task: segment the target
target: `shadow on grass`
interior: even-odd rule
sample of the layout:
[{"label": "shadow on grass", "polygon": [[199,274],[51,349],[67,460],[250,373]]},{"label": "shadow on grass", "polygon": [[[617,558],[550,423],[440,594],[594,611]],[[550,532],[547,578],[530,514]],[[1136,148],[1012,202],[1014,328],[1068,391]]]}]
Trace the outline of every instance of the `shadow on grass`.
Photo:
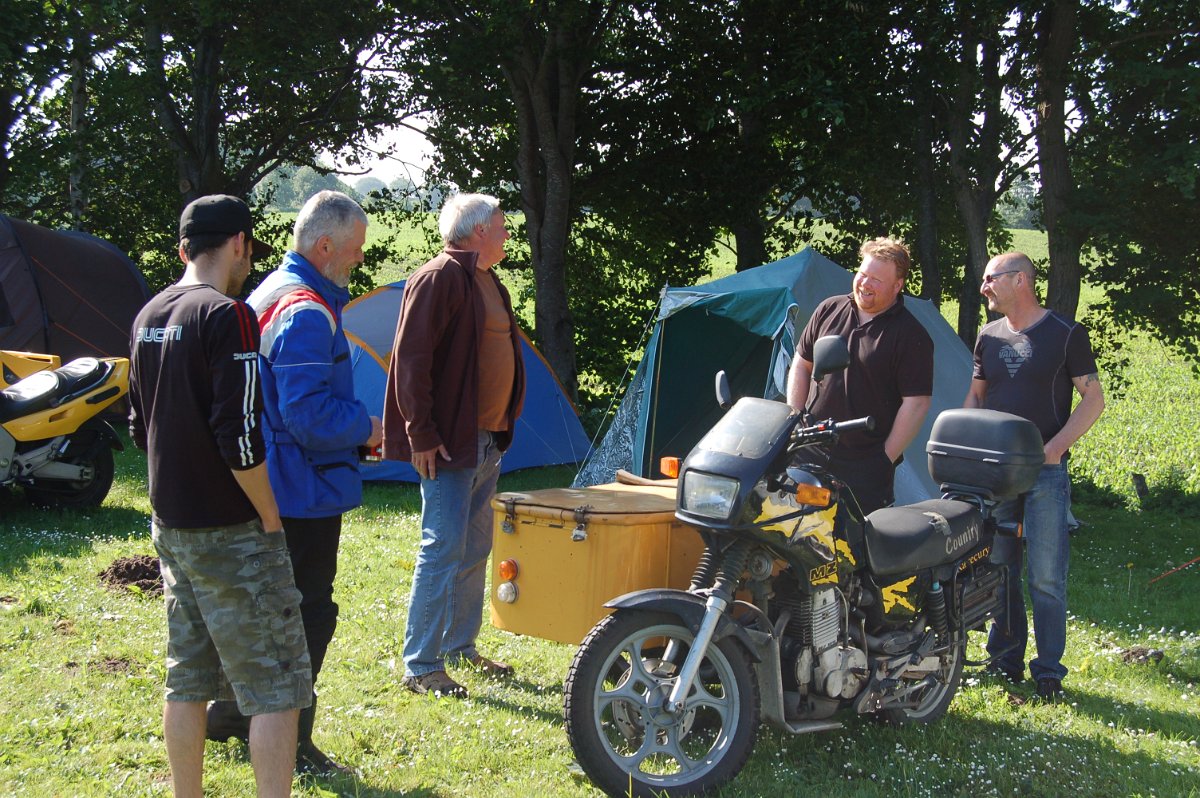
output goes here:
[{"label": "shadow on grass", "polygon": [[[512,686],[526,688],[531,697],[530,703],[524,703],[477,692],[473,696],[473,701],[493,708],[507,710],[515,714],[532,719],[537,719],[552,725],[560,724],[564,718],[561,711],[546,710],[534,705],[533,697],[543,690],[542,686],[532,682],[514,680],[509,681]],[[561,684],[558,690],[561,694]]]},{"label": "shadow on grass", "polygon": [[18,491],[0,492],[0,516],[4,517],[0,530],[0,574],[10,575],[23,569],[29,558],[47,556],[75,556],[92,548],[97,538],[131,541],[130,554],[150,549],[150,518],[145,512],[127,507],[107,505],[88,510],[45,510],[31,506]]},{"label": "shadow on grass", "polygon": [[[371,779],[357,774],[333,774],[329,775],[307,774],[296,774],[294,783],[295,787],[315,787],[320,790],[322,795],[354,796],[358,798],[442,798],[443,794],[431,788],[419,787],[407,790],[373,787]],[[220,745],[229,746],[224,755],[249,765],[250,761],[249,748],[244,743],[232,741]]]},{"label": "shadow on grass", "polygon": [[1109,697],[1086,692],[1068,685],[1068,700],[1075,714],[1089,716],[1100,723],[1116,727],[1135,729],[1166,735],[1193,738],[1200,732],[1200,722],[1195,715],[1158,709],[1150,709],[1138,702],[1115,700]]},{"label": "shadow on grass", "polygon": [[[940,796],[1013,795],[1053,798],[1064,795],[1127,795],[1133,782],[1149,794],[1194,795],[1195,771],[1185,764],[1176,773],[1163,768],[1163,760],[1135,748],[1115,745],[1112,739],[1064,731],[1083,718],[1122,725],[1121,714],[1136,707],[1079,694],[1080,706],[1027,704],[1009,711],[1002,720],[975,716],[951,715],[934,724],[891,729],[864,718],[847,718],[845,728],[837,732],[795,736],[765,727],[743,772],[717,795],[816,794],[837,798],[848,796],[929,795]],[[1174,730],[1185,724],[1185,715],[1143,710],[1139,722],[1146,731]]]},{"label": "shadow on grass", "polygon": [[1073,476],[1072,489],[1072,501],[1077,504],[1088,504],[1111,508],[1120,508],[1200,517],[1200,493],[1190,492],[1187,486],[1187,474],[1177,467],[1172,467],[1163,478],[1152,484],[1146,484],[1144,477],[1139,483],[1137,479],[1140,475],[1130,475],[1134,482],[1134,489],[1137,496],[1136,501],[1130,497],[1106,487],[1099,486],[1090,480]]}]

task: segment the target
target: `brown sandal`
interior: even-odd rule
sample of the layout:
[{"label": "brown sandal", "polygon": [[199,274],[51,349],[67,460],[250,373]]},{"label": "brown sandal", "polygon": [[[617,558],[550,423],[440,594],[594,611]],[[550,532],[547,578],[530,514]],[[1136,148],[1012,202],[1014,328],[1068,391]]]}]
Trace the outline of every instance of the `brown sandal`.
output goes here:
[{"label": "brown sandal", "polygon": [[406,676],[403,681],[404,686],[411,691],[418,694],[431,694],[436,697],[468,698],[468,692],[466,688],[453,680],[443,669],[418,676]]},{"label": "brown sandal", "polygon": [[487,676],[497,678],[509,677],[514,674],[514,670],[512,666],[506,663],[489,659],[476,653],[473,657],[465,657],[462,661],[466,664],[476,669]]}]

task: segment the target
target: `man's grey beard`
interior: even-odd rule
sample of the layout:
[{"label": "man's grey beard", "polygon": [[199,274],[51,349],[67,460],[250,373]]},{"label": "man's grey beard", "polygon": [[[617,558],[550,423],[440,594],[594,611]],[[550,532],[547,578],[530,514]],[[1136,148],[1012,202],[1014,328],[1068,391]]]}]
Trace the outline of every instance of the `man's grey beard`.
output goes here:
[{"label": "man's grey beard", "polygon": [[321,271],[322,275],[340,288],[347,288],[350,281],[350,276],[348,272],[344,278],[340,278],[331,273],[334,271],[332,263],[326,265]]}]

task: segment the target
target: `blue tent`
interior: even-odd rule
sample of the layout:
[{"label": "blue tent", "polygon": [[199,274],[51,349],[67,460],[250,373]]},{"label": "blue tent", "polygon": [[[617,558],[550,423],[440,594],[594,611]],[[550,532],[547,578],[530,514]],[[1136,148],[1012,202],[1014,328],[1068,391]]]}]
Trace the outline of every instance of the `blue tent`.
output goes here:
[{"label": "blue tent", "polygon": [[[713,376],[719,370],[726,370],[735,396],[758,396],[782,400],[795,343],[816,305],[827,297],[851,292],[852,274],[809,247],[787,258],[694,287],[665,289],[644,355],[605,437],[576,477],[576,487],[609,482],[618,467],[646,477],[658,477],[658,459],[664,455],[685,456],[722,414],[714,399]],[[961,406],[970,382],[972,355],[932,303],[906,296],[905,305],[927,329],[935,344],[935,378],[932,405],[921,432],[907,449],[896,478],[897,503],[911,503],[939,494],[927,470],[925,447],[933,420],[942,410]]]},{"label": "blue tent", "polygon": [[[514,442],[502,459],[502,473],[528,467],[582,462],[589,450],[589,442],[573,406],[549,366],[526,336],[522,335],[522,348],[527,380],[526,398],[523,412],[514,431]],[[388,368],[403,292],[404,280],[378,288],[346,305],[343,318],[344,327],[350,346],[356,395],[376,416],[382,413]],[[366,480],[417,482],[417,476],[410,464],[396,461],[363,464],[362,471]]]}]

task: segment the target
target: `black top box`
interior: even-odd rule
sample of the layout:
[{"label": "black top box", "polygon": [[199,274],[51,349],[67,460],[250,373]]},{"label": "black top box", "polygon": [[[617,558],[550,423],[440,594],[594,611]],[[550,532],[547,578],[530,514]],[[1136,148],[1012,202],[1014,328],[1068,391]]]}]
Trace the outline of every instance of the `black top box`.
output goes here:
[{"label": "black top box", "polygon": [[988,498],[1001,499],[1013,497],[1029,490],[1035,481],[1045,460],[1044,446],[1040,432],[1032,422],[1015,415],[987,409],[961,408],[942,412],[934,422],[927,448],[929,473],[944,491],[962,490]]}]

